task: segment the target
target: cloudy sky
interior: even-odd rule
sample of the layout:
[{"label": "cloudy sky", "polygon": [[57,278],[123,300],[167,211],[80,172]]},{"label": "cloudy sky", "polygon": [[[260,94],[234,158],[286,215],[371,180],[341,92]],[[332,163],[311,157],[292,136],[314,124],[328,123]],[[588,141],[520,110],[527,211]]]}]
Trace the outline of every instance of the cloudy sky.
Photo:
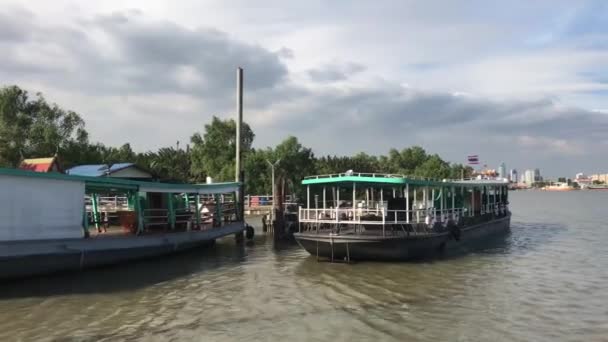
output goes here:
[{"label": "cloudy sky", "polygon": [[258,148],[275,144],[288,135],[296,135],[304,145],[312,147],[316,154],[386,153],[390,147],[401,148],[416,144],[453,162],[464,162],[467,154],[479,154],[482,162],[494,166],[504,160],[509,168],[541,168],[542,174],[553,176],[608,171],[608,2],[604,1],[343,1],[194,1],[22,1],[0,0],[0,85],[16,84],[33,92],[42,91],[49,100],[83,115],[93,139],[113,146],[129,141],[136,150],[142,151],[186,141],[214,115],[227,118],[234,115],[235,67],[245,68],[245,119],[253,127]]}]

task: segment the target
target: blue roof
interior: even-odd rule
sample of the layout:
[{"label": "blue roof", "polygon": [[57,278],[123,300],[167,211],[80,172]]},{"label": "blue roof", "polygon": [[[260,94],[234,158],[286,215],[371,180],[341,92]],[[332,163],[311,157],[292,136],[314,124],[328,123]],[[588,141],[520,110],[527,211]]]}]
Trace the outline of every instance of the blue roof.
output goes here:
[{"label": "blue roof", "polygon": [[[100,177],[108,174],[108,164],[94,164],[92,165],[81,165],[73,167],[67,170],[66,173],[70,175],[84,176],[95,177]],[[112,164],[109,170],[110,174],[118,171],[136,165],[133,163],[115,163],[117,164]]]}]

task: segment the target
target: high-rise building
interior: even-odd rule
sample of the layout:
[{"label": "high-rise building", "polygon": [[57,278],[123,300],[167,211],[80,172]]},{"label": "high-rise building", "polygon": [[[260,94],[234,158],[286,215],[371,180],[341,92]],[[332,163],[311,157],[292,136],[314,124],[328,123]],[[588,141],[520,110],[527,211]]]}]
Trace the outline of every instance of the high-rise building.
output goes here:
[{"label": "high-rise building", "polygon": [[502,162],[499,167],[498,170],[498,177],[504,179],[508,177],[507,173],[506,164],[503,162]]},{"label": "high-rise building", "polygon": [[531,169],[527,169],[529,170],[525,170],[523,178],[523,182],[528,185],[531,185],[535,183],[535,171]]},{"label": "high-rise building", "polygon": [[534,182],[541,182],[543,180],[541,174],[540,175],[540,171],[537,167],[537,169],[534,169]]},{"label": "high-rise building", "polygon": [[516,169],[511,169],[509,173],[509,181],[515,183],[519,182],[518,181],[518,173]]}]

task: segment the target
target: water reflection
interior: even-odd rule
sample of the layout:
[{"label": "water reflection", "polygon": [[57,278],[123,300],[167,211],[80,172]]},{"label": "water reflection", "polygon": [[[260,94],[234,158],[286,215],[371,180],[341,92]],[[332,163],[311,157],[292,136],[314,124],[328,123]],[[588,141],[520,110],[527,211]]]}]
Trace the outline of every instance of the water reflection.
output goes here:
[{"label": "water reflection", "polygon": [[[225,243],[172,255],[87,270],[80,272],[71,272],[13,280],[0,283],[0,299],[27,297],[45,297],[58,295],[77,294],[109,293],[131,291],[179,278],[188,277],[194,273],[201,274],[207,271],[240,263],[246,258],[246,246],[234,243]],[[250,242],[248,246],[253,246],[255,242]]]},{"label": "water reflection", "polygon": [[152,341],[250,341],[371,340],[394,341],[603,341],[608,334],[608,293],[605,289],[608,279],[608,230],[604,221],[604,203],[608,203],[608,194],[575,193],[567,194],[521,192],[510,195],[514,214],[511,233],[478,249],[447,257],[408,263],[379,263],[361,262],[349,265],[320,262],[294,244],[273,245],[272,237],[258,233],[252,243],[236,245],[231,238],[220,241],[213,249],[182,254],[166,259],[156,259],[81,273],[24,280],[17,283],[0,285],[0,340],[73,341],[104,341],[127,340]]}]

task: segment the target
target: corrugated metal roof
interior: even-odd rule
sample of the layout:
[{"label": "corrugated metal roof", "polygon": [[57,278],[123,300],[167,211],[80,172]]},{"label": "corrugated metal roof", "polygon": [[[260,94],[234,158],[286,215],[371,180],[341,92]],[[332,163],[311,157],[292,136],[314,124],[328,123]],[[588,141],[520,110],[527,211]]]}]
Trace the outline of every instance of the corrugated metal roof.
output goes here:
[{"label": "corrugated metal roof", "polygon": [[238,182],[232,182],[205,184],[180,184],[153,182],[138,181],[108,177],[97,177],[73,175],[66,175],[58,173],[40,173],[24,170],[0,168],[0,175],[46,179],[53,179],[69,181],[84,182],[87,188],[91,188],[99,190],[108,189],[126,189],[139,191],[154,192],[189,193],[209,194],[220,193],[227,193],[237,191],[242,183]]},{"label": "corrugated metal roof", "polygon": [[311,176],[306,177],[301,183],[305,185],[334,184],[341,184],[346,186],[350,186],[354,183],[362,183],[377,187],[391,187],[408,184],[423,186],[447,187],[455,185],[469,187],[476,187],[486,185],[499,185],[503,186],[508,185],[508,181],[504,180],[478,179],[468,180],[464,181],[460,180],[442,180],[425,178],[390,174],[360,173],[348,171],[350,172],[339,174]]},{"label": "corrugated metal roof", "polygon": [[118,171],[136,165],[133,163],[117,163],[111,165],[108,173],[108,164],[101,164],[81,165],[73,167],[67,170],[67,174],[73,175],[93,177],[99,177],[116,172]]}]

